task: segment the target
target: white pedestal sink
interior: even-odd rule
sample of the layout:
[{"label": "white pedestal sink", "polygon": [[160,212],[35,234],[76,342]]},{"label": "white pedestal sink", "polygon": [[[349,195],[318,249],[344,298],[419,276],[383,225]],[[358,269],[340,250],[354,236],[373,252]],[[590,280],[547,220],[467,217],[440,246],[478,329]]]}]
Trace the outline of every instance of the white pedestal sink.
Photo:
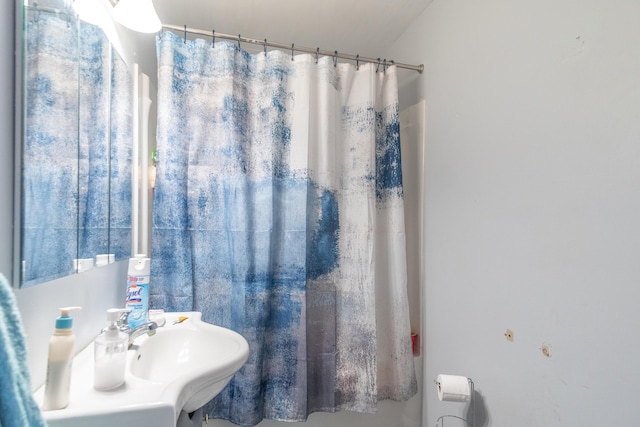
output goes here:
[{"label": "white pedestal sink", "polygon": [[[201,321],[201,313],[196,312],[166,313],[166,324],[157,330],[156,335],[139,337],[127,354],[127,368],[124,385],[111,391],[98,391],[93,388],[94,347],[92,343],[74,358],[71,382],[70,405],[65,409],[43,412],[49,427],[120,426],[137,426],[174,427],[181,412],[194,412],[218,394],[247,360],[249,349],[246,340],[236,332]],[[44,391],[42,386],[35,394],[37,402],[42,403]],[[189,317],[184,322],[173,324],[180,316]]]}]

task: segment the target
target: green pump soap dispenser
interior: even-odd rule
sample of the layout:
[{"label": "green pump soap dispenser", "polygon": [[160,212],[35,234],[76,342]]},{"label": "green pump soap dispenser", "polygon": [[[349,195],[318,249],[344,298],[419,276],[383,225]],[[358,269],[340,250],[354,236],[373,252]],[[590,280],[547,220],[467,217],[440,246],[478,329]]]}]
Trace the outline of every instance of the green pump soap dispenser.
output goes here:
[{"label": "green pump soap dispenser", "polygon": [[72,363],[75,340],[72,329],[73,320],[69,314],[70,311],[79,309],[82,307],[67,307],[60,308],[61,314],[56,320],[54,333],[51,337],[49,342],[48,361],[45,387],[43,409],[46,410],[61,409],[66,407],[69,403],[70,381]]}]

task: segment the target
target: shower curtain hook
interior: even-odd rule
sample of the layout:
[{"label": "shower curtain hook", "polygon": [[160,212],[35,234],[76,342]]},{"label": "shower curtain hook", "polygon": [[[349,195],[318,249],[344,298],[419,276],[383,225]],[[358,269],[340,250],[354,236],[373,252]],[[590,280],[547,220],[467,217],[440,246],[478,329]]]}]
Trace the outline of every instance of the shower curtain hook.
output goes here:
[{"label": "shower curtain hook", "polygon": [[215,29],[213,29],[212,32],[212,48],[215,48]]},{"label": "shower curtain hook", "polygon": [[241,50],[241,34],[238,34],[238,50]]},{"label": "shower curtain hook", "polygon": [[337,65],[338,56],[338,52],[336,49],[334,52],[334,57],[333,61],[334,63],[334,67],[338,66]]},{"label": "shower curtain hook", "polygon": [[383,62],[383,73],[386,73],[387,66],[387,62],[386,57]]},{"label": "shower curtain hook", "polygon": [[381,60],[380,58],[377,58],[377,61],[376,74],[379,70]]},{"label": "shower curtain hook", "polygon": [[294,45],[296,44],[292,43],[291,48],[291,61],[294,61]]},{"label": "shower curtain hook", "polygon": [[186,44],[187,40],[187,26],[185,23],[184,28],[184,44]]},{"label": "shower curtain hook", "polygon": [[267,56],[267,40],[265,37],[263,46],[264,48],[264,55]]},{"label": "shower curtain hook", "polygon": [[315,55],[315,62],[317,65],[318,61],[320,48],[318,47],[317,47]]},{"label": "shower curtain hook", "polygon": [[357,54],[356,57],[356,70],[359,70],[359,54]]}]

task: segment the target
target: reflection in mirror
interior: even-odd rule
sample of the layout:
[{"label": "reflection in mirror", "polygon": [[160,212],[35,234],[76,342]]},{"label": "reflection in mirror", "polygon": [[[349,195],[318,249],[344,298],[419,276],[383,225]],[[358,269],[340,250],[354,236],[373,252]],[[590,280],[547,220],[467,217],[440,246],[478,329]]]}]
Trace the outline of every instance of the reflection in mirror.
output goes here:
[{"label": "reflection in mirror", "polygon": [[25,51],[24,55],[25,95],[24,142],[22,164],[22,275],[22,286],[29,286],[73,273],[72,259],[77,258],[78,224],[78,94],[79,69],[78,26],[74,17],[67,13],[57,13],[25,7]]},{"label": "reflection in mirror", "polygon": [[128,258],[131,251],[131,192],[133,83],[126,65],[114,51],[100,28],[77,20],[67,0],[49,0],[24,6],[24,102],[22,162],[22,228],[21,232],[22,276],[21,286],[25,287],[62,277],[94,266],[97,255],[101,264]]},{"label": "reflection in mirror", "polygon": [[78,142],[78,177],[79,181],[78,200],[78,255],[74,258],[93,260],[96,254],[108,254],[109,176],[109,143],[110,131],[109,127],[111,50],[109,42],[99,27],[79,21],[79,56],[77,60],[79,69],[78,101],[79,105],[78,124],[79,135]]},{"label": "reflection in mirror", "polygon": [[110,137],[109,221],[109,253],[114,255],[116,260],[128,259],[131,255],[132,241],[132,197],[133,141],[134,91],[133,80],[127,66],[120,56],[112,48],[112,72],[110,114]]}]

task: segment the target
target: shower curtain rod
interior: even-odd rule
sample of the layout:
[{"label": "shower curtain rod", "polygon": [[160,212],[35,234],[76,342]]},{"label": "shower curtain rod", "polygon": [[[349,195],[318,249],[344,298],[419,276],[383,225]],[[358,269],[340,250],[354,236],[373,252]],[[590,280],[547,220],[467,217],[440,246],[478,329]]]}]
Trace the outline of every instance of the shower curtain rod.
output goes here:
[{"label": "shower curtain rod", "polygon": [[415,65],[400,63],[393,61],[382,60],[379,58],[371,58],[355,55],[340,53],[337,51],[330,51],[299,46],[268,41],[267,39],[261,40],[243,37],[239,34],[235,35],[226,34],[215,32],[215,30],[207,31],[181,26],[162,24],[163,28],[180,32],[185,33],[185,39],[187,33],[195,34],[212,37],[213,41],[217,38],[261,46],[266,50],[267,47],[272,47],[284,50],[288,50],[313,54],[317,56],[326,56],[343,59],[351,60],[357,63],[361,62],[372,63],[384,66],[394,65],[397,67],[416,71],[420,73],[424,72],[424,64]]}]

